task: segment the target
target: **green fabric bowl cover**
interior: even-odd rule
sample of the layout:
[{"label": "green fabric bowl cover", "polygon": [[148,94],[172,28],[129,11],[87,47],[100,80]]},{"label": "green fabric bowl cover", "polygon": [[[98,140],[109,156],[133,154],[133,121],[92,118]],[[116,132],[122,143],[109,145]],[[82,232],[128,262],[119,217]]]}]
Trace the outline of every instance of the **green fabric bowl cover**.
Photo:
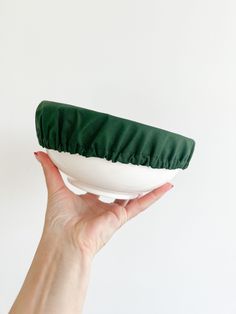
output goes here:
[{"label": "green fabric bowl cover", "polygon": [[130,163],[136,165],[140,165],[149,166],[153,168],[164,168],[168,169],[187,168],[193,153],[195,145],[195,141],[182,135],[178,134],[152,126],[104,113],[72,105],[43,100],[38,106],[35,113],[35,122],[37,137],[40,145],[43,147],[56,150],[60,152],[68,152],[72,154],[78,153],[83,156],[104,158],[113,162]]}]

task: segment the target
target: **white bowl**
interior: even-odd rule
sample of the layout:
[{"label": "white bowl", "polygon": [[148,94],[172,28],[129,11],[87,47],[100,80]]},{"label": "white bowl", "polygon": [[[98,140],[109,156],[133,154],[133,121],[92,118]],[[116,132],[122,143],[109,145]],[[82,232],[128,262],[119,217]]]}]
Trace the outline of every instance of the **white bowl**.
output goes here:
[{"label": "white bowl", "polygon": [[115,162],[109,161],[104,158],[92,157],[85,157],[79,154],[71,154],[67,152],[61,152],[51,149],[46,149],[47,152],[50,158],[59,169],[68,176],[67,179],[70,183],[80,189],[97,195],[119,199],[131,199],[144,194],[162,185],[167,182],[170,182],[181,169],[153,169],[153,168],[141,165],[126,164],[119,162]]}]

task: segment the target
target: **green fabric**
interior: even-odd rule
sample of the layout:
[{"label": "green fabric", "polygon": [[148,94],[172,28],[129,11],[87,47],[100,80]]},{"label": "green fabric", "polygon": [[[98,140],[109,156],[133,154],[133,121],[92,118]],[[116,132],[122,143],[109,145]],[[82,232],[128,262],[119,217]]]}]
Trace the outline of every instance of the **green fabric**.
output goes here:
[{"label": "green fabric", "polygon": [[96,111],[72,105],[43,100],[38,106],[35,113],[35,121],[37,137],[40,145],[49,149],[66,152],[73,154],[78,153],[83,156],[104,158],[113,162],[130,163],[137,165],[142,165],[149,166],[153,168],[160,168],[173,169],[180,168],[184,169],[188,166],[194,150],[195,144],[194,140],[175,133],[127,119]]}]

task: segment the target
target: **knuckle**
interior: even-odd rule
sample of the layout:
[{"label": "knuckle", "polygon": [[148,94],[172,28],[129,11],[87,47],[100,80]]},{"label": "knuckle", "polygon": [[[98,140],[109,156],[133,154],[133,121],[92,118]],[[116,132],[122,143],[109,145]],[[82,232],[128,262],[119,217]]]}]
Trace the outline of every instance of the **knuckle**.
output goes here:
[{"label": "knuckle", "polygon": [[126,207],[120,206],[116,206],[112,212],[115,216],[119,223],[119,227],[123,225],[128,219],[127,212],[125,208]]}]

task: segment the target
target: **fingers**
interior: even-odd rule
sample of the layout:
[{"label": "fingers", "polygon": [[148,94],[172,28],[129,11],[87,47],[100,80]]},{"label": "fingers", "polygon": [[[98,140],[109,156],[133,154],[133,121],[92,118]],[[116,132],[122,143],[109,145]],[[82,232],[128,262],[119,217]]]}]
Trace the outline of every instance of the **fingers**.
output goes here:
[{"label": "fingers", "polygon": [[121,199],[115,199],[115,201],[113,203],[117,204],[121,206],[125,207],[130,200],[129,199],[125,200]]},{"label": "fingers", "polygon": [[93,193],[87,192],[86,195],[88,195],[90,197],[95,198],[99,198],[99,195]]},{"label": "fingers", "polygon": [[99,195],[93,194],[93,193],[88,192],[83,195],[85,195],[93,199],[97,199],[101,196]]},{"label": "fingers", "polygon": [[34,153],[36,158],[40,163],[43,169],[44,174],[46,182],[48,193],[48,195],[51,195],[56,192],[63,187],[66,187],[63,180],[61,175],[58,169],[53,163],[47,154],[41,151]]},{"label": "fingers", "polygon": [[[128,200],[122,199],[115,199],[113,203],[115,203],[121,206],[125,207],[128,203],[132,201],[134,199],[126,199]],[[142,196],[142,194],[140,194],[135,198],[138,198]]]},{"label": "fingers", "polygon": [[168,191],[174,186],[170,183],[167,183],[163,185],[140,197],[134,199],[130,201],[129,202],[126,207],[128,220],[132,218],[141,212],[159,199]]}]

